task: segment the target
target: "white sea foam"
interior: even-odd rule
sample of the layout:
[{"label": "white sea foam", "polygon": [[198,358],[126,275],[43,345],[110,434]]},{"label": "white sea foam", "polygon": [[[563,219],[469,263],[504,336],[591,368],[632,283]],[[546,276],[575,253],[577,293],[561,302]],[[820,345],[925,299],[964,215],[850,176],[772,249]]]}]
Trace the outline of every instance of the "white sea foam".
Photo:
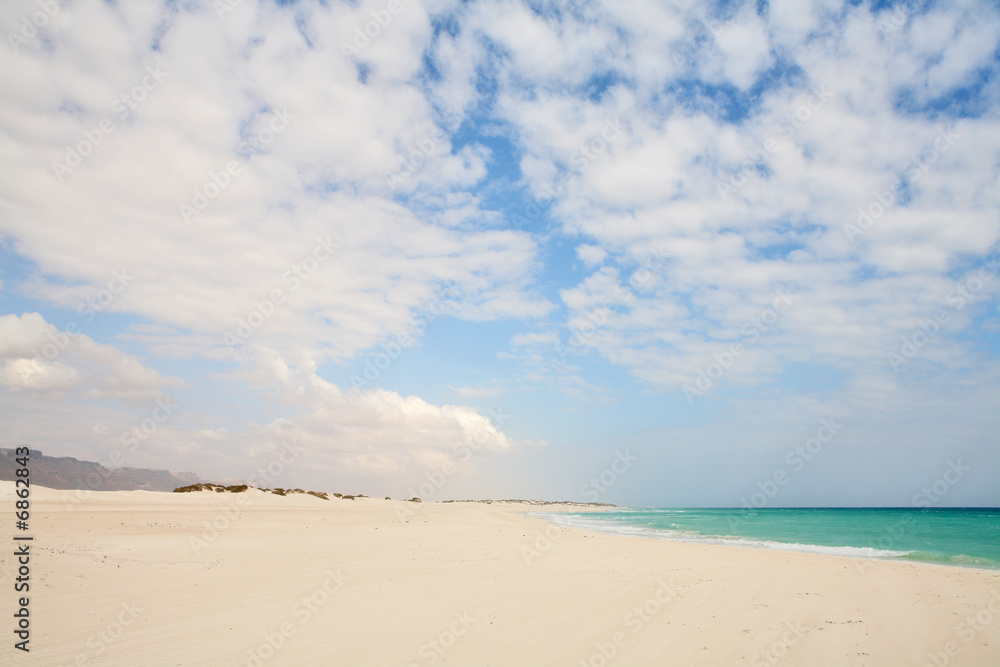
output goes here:
[{"label": "white sea foam", "polygon": [[703,544],[711,544],[791,551],[824,555],[842,556],[860,558],[896,558],[908,555],[913,552],[881,549],[868,547],[832,546],[779,542],[768,540],[742,537],[705,535],[691,531],[658,529],[645,526],[615,523],[587,516],[576,516],[554,513],[532,513],[533,515],[563,526],[605,533]]}]

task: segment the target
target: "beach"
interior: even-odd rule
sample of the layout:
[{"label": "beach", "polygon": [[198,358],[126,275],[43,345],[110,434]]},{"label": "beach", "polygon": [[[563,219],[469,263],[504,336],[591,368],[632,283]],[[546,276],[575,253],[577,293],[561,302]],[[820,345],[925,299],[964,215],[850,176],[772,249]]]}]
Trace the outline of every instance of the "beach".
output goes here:
[{"label": "beach", "polygon": [[[340,665],[349,666],[668,665],[1000,665],[1000,571],[634,538],[561,528],[527,513],[567,508],[509,503],[417,503],[371,498],[325,500],[303,494],[279,496],[252,489],[244,493],[78,492],[31,488],[30,590],[29,596],[30,653],[14,649],[16,556],[12,545],[0,559],[7,644],[3,664],[41,666],[130,665]],[[0,497],[9,534],[14,534],[13,482],[1,482]]]}]

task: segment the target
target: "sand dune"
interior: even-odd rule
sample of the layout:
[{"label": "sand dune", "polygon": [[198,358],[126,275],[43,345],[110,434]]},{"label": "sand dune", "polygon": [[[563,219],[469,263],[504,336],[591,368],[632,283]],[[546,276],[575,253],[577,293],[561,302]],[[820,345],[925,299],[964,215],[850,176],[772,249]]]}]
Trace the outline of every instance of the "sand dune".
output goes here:
[{"label": "sand dune", "polygon": [[[1000,665],[1000,572],[904,563],[859,561],[829,556],[636,539],[557,528],[525,514],[523,505],[408,503],[378,499],[324,500],[304,495],[123,492],[95,492],[85,496],[35,487],[32,494],[31,653],[12,649],[14,549],[6,549],[0,562],[6,623],[3,665],[229,666],[242,665],[414,666],[745,665],[987,665]],[[13,534],[13,482],[0,485],[0,506]]]}]

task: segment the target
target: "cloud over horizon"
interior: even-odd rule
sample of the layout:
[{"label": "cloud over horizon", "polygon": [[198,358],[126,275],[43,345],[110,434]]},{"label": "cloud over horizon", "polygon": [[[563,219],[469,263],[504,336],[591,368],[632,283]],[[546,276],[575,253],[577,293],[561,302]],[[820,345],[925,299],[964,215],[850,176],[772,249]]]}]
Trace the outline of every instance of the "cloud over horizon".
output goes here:
[{"label": "cloud over horizon", "polygon": [[[841,461],[819,485],[816,498],[848,500],[850,482],[879,502],[897,502],[921,472],[908,461],[885,496],[883,477],[845,474],[867,442],[881,466],[899,465],[901,447],[932,470],[957,447],[987,470],[997,466],[996,417],[988,408],[1000,387],[1000,264],[1000,10],[980,3],[766,3],[444,2],[402,3],[244,2],[226,12],[214,4],[132,3],[72,0],[36,26],[37,4],[17,1],[0,8],[1,162],[0,195],[0,351],[6,446],[24,440],[51,452],[101,458],[166,395],[182,406],[135,455],[141,464],[235,477],[290,433],[309,450],[288,478],[399,495],[447,462],[464,467],[441,493],[560,494],[575,486],[540,479],[558,458],[572,480],[618,442],[642,440],[651,461],[681,445],[681,458],[719,446],[759,454],[823,414],[850,417]],[[701,497],[697,478],[665,492],[653,480],[615,490],[623,503],[735,502],[721,484]],[[1000,503],[988,480],[970,481],[969,499]],[[920,435],[903,426],[932,416],[943,422]],[[47,332],[73,332],[50,359]],[[743,423],[754,437],[720,446]],[[471,461],[455,452],[481,438]]]}]

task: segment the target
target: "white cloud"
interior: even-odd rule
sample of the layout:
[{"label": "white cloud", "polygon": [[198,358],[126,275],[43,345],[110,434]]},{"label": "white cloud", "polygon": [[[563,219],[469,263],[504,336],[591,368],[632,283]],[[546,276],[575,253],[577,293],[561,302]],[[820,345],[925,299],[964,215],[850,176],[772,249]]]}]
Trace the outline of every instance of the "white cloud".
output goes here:
[{"label": "white cloud", "polygon": [[469,386],[461,387],[448,387],[455,394],[463,398],[483,398],[499,396],[504,392],[503,388],[499,387]]},{"label": "white cloud", "polygon": [[598,246],[587,244],[582,244],[576,247],[576,254],[587,266],[592,267],[601,264],[607,256],[607,251]]},{"label": "white cloud", "polygon": [[59,391],[70,389],[78,385],[81,380],[79,372],[74,368],[58,362],[46,362],[40,359],[15,358],[5,360],[4,366],[0,370],[0,383],[14,390]]},{"label": "white cloud", "polygon": [[[978,108],[926,112],[923,107],[962,87],[976,88],[979,69],[994,62],[1000,23],[995,8],[969,1],[911,14],[835,2],[749,4],[722,18],[697,3],[410,3],[352,56],[341,51],[384,3],[244,3],[220,21],[212,6],[119,5],[77,0],[19,50],[0,49],[0,231],[30,268],[17,287],[31,297],[67,308],[87,307],[130,319],[121,339],[164,357],[238,363],[258,393],[282,406],[261,423],[222,428],[217,414],[165,426],[160,436],[172,461],[198,454],[217,471],[243,456],[257,462],[293,428],[312,449],[314,475],[354,473],[400,480],[455,456],[449,447],[480,431],[494,453],[519,447],[476,411],[373,388],[352,399],[319,375],[324,364],[347,362],[398,334],[421,335],[428,311],[475,322],[522,320],[502,358],[521,357],[526,369],[507,386],[540,387],[591,401],[609,394],[574,361],[593,351],[658,390],[677,390],[788,288],[798,300],[746,353],[725,381],[759,387],[791,365],[809,362],[843,371],[846,385],[873,396],[899,385],[884,357],[947,302],[950,292],[1000,241],[997,92],[984,91]],[[41,315],[0,318],[1,380],[21,406],[56,392],[94,398],[148,399],[180,384],[118,350],[78,334],[53,360],[33,356],[49,339]],[[525,192],[544,204],[587,274],[550,266],[546,237],[501,228],[505,211],[491,209],[507,157],[489,139],[511,141]],[[962,340],[1000,284],[992,279],[919,357],[936,369],[974,369],[981,356]],[[35,4],[24,0],[0,8],[0,29],[13,31]],[[844,232],[876,204],[884,209],[860,235]],[[907,182],[889,205],[878,200],[902,176]],[[483,397],[493,389],[475,386],[453,390],[460,396]],[[115,433],[81,419],[82,429],[98,438]],[[245,339],[229,349],[223,334]],[[183,219],[181,204],[200,211]]]},{"label": "white cloud", "polygon": [[753,5],[747,4],[737,16],[726,22],[712,22],[709,27],[714,29],[715,42],[720,56],[716,58],[705,57],[699,64],[704,80],[730,83],[742,89],[748,89],[754,82],[758,74],[771,64],[771,46],[765,25],[753,11]]},{"label": "white cloud", "polygon": [[[469,300],[456,314],[481,320],[541,314],[550,307],[529,291],[536,247],[528,235],[441,227],[392,201],[386,179],[416,146],[437,132],[435,114],[418,87],[408,82],[432,33],[425,13],[418,5],[400,13],[361,55],[373,67],[366,84],[360,82],[355,64],[340,53],[341,30],[371,20],[366,7],[303,5],[311,47],[296,27],[296,12],[245,5],[220,22],[210,7],[159,17],[169,25],[155,54],[142,39],[155,19],[146,12],[124,12],[104,3],[83,1],[61,9],[64,20],[46,31],[52,49],[44,54],[35,45],[18,56],[4,50],[7,130],[3,228],[42,272],[71,282],[37,279],[35,294],[66,305],[106,284],[113,271],[124,269],[136,277],[110,308],[190,332],[189,342],[231,331],[276,287],[288,297],[255,335],[253,343],[282,340],[319,358],[350,356],[405,328],[412,312],[433,300],[444,285],[461,283]],[[405,183],[435,193],[468,187],[483,177],[487,154],[472,145],[451,156],[447,140]],[[293,294],[287,273],[313,253],[317,238],[332,236],[340,244],[336,259],[323,262]],[[52,161],[65,161],[66,145],[86,144],[85,132],[95,136],[103,118],[113,128],[61,183],[53,173]],[[111,111],[114,100],[141,82],[152,62],[166,74],[124,120]],[[196,203],[195,190],[216,194],[213,177],[228,184],[187,224],[178,207]],[[275,113],[288,120],[285,130],[268,134]],[[263,144],[250,160],[243,142],[250,136]],[[215,346],[204,345],[201,353],[217,357]],[[224,173],[230,161],[237,162],[238,174]]]},{"label": "white cloud", "polygon": [[[512,124],[527,154],[521,166],[531,188],[542,192],[603,117],[620,115],[628,128],[623,137],[581,171],[571,170],[552,208],[567,233],[582,235],[587,255],[596,263],[599,248],[629,272],[642,265],[656,248],[668,256],[636,292],[636,303],[588,338],[588,346],[663,389],[675,388],[726,341],[736,340],[742,323],[765,305],[780,287],[794,285],[803,297],[768,343],[747,356],[742,371],[745,381],[759,381],[780,371],[785,362],[822,350],[823,363],[851,365],[857,359],[885,367],[885,354],[943,302],[951,282],[942,276],[990,252],[1000,238],[995,170],[988,164],[1000,146],[994,115],[950,121],[900,113],[896,105],[900,89],[926,90],[917,101],[967,83],[967,74],[997,48],[996,14],[968,6],[941,8],[898,27],[906,42],[883,30],[867,8],[813,5],[788,12],[772,7],[769,29],[749,7],[721,24],[689,13],[690,24],[715,28],[712,39],[688,53],[707,79],[745,90],[771,62],[769,35],[779,35],[785,58],[801,69],[801,74],[761,91],[759,109],[737,126],[721,120],[722,110],[702,101],[701,112],[664,104],[661,91],[671,86],[672,71],[654,80],[635,71],[639,36],[603,63],[606,70],[631,83],[629,96],[614,90],[596,102],[571,86],[542,85],[549,77],[511,60],[501,81],[499,109]],[[895,201],[872,228],[850,242],[844,230],[876,196],[909,173],[908,201]],[[563,291],[568,336],[590,309],[591,276],[576,289]],[[954,362],[968,350],[947,335],[939,348]],[[570,28],[557,33],[566,53],[580,50],[576,34]],[[485,32],[504,49],[506,31]]]},{"label": "white cloud", "polygon": [[0,382],[14,392],[61,392],[79,388],[85,390],[90,397],[145,400],[164,396],[164,389],[184,387],[184,382],[178,378],[162,376],[155,370],[144,365],[137,359],[109,345],[98,344],[84,334],[59,330],[37,313],[26,313],[20,316],[10,314],[0,316],[0,358],[4,358],[4,365],[0,370]]},{"label": "white cloud", "polygon": [[[401,494],[425,473],[450,465],[463,469],[480,467],[490,456],[537,444],[512,440],[501,429],[506,418],[502,410],[491,416],[462,405],[433,405],[419,398],[377,388],[342,392],[337,386],[320,378],[311,365],[294,366],[273,352],[262,352],[253,360],[248,382],[265,390],[277,388],[282,402],[288,406],[287,415],[241,432],[216,431],[187,435],[187,442],[206,460],[215,462],[210,469],[217,474],[239,474],[270,462],[289,440],[302,450],[299,460],[288,468],[289,479],[308,480],[325,488],[340,488],[347,483],[359,484],[369,492]],[[168,452],[177,445],[164,444]]]}]

